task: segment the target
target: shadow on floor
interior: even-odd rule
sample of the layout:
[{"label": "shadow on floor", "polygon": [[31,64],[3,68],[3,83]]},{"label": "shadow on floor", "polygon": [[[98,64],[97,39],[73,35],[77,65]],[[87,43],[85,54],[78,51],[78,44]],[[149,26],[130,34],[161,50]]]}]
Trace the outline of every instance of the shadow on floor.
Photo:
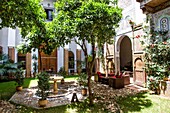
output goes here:
[{"label": "shadow on floor", "polygon": [[141,111],[141,109],[146,108],[152,106],[152,104],[151,100],[147,99],[147,97],[146,92],[142,92],[144,93],[140,93],[136,95],[132,96],[128,96],[124,98],[119,98],[117,101],[117,102],[120,107],[120,109],[124,112],[122,113],[137,112]]}]

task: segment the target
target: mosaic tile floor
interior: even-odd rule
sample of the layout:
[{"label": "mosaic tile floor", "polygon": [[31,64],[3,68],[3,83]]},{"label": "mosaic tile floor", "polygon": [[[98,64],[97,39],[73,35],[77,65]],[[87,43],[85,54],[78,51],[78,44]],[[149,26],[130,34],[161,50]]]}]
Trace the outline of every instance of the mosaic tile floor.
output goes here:
[{"label": "mosaic tile floor", "polygon": [[[63,105],[70,104],[71,102],[71,98],[72,100],[73,93],[76,93],[77,96],[79,101],[85,100],[84,99],[88,96],[82,96],[81,91],[81,87],[79,86],[74,82],[65,82],[67,83],[63,84],[58,83],[58,88],[59,94],[55,94],[51,93],[51,95],[47,97],[48,102],[47,106],[45,108],[53,107]],[[17,104],[19,104],[34,108],[38,109],[42,109],[42,107],[39,107],[38,102],[39,96],[38,98],[35,94],[37,89],[37,87],[33,87],[29,88],[26,88],[19,92],[17,92],[13,95],[9,101],[11,101]],[[51,88],[50,92],[52,92],[52,85]]]}]

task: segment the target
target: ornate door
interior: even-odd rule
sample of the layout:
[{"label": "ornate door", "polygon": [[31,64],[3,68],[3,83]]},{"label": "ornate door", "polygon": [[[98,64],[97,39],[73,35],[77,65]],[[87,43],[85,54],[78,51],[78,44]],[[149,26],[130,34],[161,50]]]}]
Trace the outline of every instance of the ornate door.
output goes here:
[{"label": "ornate door", "polygon": [[51,53],[51,55],[44,54],[43,52],[41,53],[42,65],[42,69],[45,71],[49,71],[50,70],[56,72],[57,72],[57,49],[55,50]]},{"label": "ornate door", "polygon": [[133,80],[134,78],[134,84],[144,87],[146,87],[146,74],[144,68],[144,61],[143,63],[142,58],[136,58],[134,62],[134,75]]}]

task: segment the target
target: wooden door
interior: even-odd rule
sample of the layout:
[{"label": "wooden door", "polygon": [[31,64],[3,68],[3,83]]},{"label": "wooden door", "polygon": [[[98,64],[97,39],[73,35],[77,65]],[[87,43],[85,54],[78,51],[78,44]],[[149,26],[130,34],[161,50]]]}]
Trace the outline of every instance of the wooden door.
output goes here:
[{"label": "wooden door", "polygon": [[144,63],[141,58],[136,58],[134,64],[134,75],[133,80],[134,78],[134,84],[144,87],[146,87],[146,74],[144,68]]},{"label": "wooden door", "polygon": [[57,49],[55,50],[51,53],[51,55],[44,54],[42,51],[41,55],[42,65],[42,69],[45,71],[50,71],[48,70],[52,71],[57,72]]},{"label": "wooden door", "polygon": [[9,58],[14,61],[15,61],[15,51],[14,47],[10,48],[8,46],[8,52]]}]

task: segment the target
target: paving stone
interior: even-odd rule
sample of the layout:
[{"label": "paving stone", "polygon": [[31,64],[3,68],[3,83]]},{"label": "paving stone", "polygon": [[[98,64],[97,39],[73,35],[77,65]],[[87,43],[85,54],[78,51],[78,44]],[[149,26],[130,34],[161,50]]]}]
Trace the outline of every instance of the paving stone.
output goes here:
[{"label": "paving stone", "polygon": [[1,100],[0,101],[0,113],[15,113],[16,111],[15,105],[14,105],[7,101]]},{"label": "paving stone", "polygon": [[[74,83],[76,82],[65,82],[64,86],[63,84],[58,84],[58,90],[64,93],[60,93],[56,95],[55,95],[51,93],[51,95],[47,98],[48,102],[47,106],[45,108],[53,107],[62,105],[66,105],[71,103],[71,100],[73,92],[76,92],[80,100],[83,101],[85,98],[86,97],[82,98],[81,93],[81,88],[76,84]],[[32,107],[38,109],[42,109],[42,107],[39,107],[38,103],[39,97],[38,98],[35,94],[37,89],[37,87],[32,87],[34,88],[26,88],[21,91],[22,92],[17,92],[11,97],[10,101],[11,101],[17,104],[25,105],[29,107]],[[51,92],[53,92],[52,86],[51,88]]]},{"label": "paving stone", "polygon": [[[133,86],[126,87],[121,89],[114,89],[110,87],[108,87],[108,85],[99,84],[101,83],[92,82],[92,90],[95,96],[94,101],[96,103],[104,104],[102,105],[105,107],[100,109],[106,109],[112,112],[119,112],[121,113],[121,111],[115,100],[118,97],[125,97],[131,94],[133,95],[140,92],[141,91],[133,88],[132,88]],[[43,108],[46,108],[53,107],[57,106],[70,104],[74,92],[77,96],[79,101],[82,101],[88,97],[86,96],[82,96],[81,93],[81,87],[79,86],[74,82],[65,82],[65,84],[64,85],[58,84],[59,92],[60,90],[64,90],[68,91],[63,94],[51,95],[47,98],[48,102],[47,106]],[[39,107],[38,102],[39,96],[38,98],[35,94],[37,89],[37,87],[33,87],[29,88],[26,88],[19,92],[17,92],[11,97],[10,101],[11,101],[17,104],[23,105],[34,108],[38,109],[42,109],[42,107]],[[0,113],[8,113],[6,112],[13,113],[18,113],[17,110],[20,111],[21,107],[22,106],[15,106],[6,101],[0,101],[0,109]],[[53,90],[51,85],[51,87],[51,93]],[[4,107],[2,108],[1,106],[6,106],[4,109]]]}]

